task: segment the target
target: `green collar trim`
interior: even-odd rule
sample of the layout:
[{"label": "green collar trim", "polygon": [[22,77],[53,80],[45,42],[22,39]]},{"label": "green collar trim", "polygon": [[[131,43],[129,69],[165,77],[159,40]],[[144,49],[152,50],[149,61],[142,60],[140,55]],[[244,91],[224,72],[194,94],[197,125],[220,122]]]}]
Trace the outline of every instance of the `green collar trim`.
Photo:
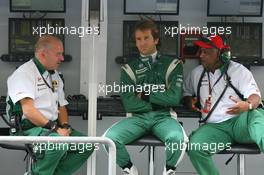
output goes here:
[{"label": "green collar trim", "polygon": [[44,74],[46,71],[45,67],[43,66],[37,58],[34,58],[33,60],[36,66],[40,73],[40,74]]},{"label": "green collar trim", "polygon": [[158,50],[157,54],[156,59],[160,59],[161,55]]}]

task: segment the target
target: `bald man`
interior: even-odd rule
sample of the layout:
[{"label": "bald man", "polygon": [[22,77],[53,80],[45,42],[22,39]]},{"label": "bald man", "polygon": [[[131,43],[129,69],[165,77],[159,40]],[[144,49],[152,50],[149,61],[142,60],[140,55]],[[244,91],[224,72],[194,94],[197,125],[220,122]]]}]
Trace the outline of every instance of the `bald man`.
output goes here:
[{"label": "bald man", "polygon": [[[40,136],[84,136],[84,135],[70,127],[67,112],[65,105],[69,103],[66,101],[63,89],[63,82],[57,71],[56,71],[64,59],[63,54],[64,50],[61,40],[54,36],[49,35],[45,35],[38,40],[35,47],[35,58],[34,58],[20,66],[7,80],[8,90],[8,95],[7,102],[9,111],[7,112],[9,116],[16,114],[22,118],[20,123],[21,129],[16,131],[13,135]],[[53,144],[43,144],[42,147],[35,145],[36,154],[37,160],[34,164],[32,170],[34,175],[67,175],[71,174],[79,168],[89,157],[93,150],[93,146],[81,151],[79,145],[65,144],[60,146]]]}]

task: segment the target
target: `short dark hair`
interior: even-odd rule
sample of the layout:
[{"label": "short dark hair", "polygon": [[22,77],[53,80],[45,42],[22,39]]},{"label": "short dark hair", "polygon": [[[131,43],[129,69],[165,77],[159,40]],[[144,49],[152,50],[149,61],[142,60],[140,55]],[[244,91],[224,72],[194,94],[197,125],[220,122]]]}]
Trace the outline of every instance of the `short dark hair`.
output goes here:
[{"label": "short dark hair", "polygon": [[134,35],[137,30],[143,31],[146,30],[151,30],[152,38],[153,36],[154,40],[159,39],[159,31],[157,26],[154,21],[148,20],[142,20],[138,22],[137,23],[135,26],[134,31]]}]

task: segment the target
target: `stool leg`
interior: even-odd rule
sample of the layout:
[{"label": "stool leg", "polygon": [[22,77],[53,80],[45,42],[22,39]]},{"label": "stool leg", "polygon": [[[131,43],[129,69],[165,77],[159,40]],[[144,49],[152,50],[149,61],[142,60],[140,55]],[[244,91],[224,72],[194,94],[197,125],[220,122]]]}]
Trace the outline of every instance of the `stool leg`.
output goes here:
[{"label": "stool leg", "polygon": [[245,155],[243,154],[238,154],[237,157],[237,174],[240,175],[245,175]]},{"label": "stool leg", "polygon": [[29,155],[27,162],[28,160],[27,165],[27,169],[28,175],[32,175],[32,168],[34,161],[32,157],[30,156]]},{"label": "stool leg", "polygon": [[154,147],[153,146],[149,146],[149,175],[154,175]]},{"label": "stool leg", "polygon": [[26,169],[25,167],[26,173],[25,171],[24,175],[31,175],[31,157],[28,155],[26,158],[25,163],[26,161]]}]

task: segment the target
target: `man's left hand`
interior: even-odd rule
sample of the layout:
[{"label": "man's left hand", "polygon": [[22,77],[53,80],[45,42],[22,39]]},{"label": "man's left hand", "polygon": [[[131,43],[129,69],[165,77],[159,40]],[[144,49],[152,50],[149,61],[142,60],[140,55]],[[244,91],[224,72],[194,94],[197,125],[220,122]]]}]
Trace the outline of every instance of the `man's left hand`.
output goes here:
[{"label": "man's left hand", "polygon": [[228,108],[228,111],[226,112],[227,114],[236,115],[240,114],[242,112],[248,111],[249,109],[249,103],[247,101],[243,101],[235,98],[232,96],[228,97],[231,98],[229,99],[236,103],[233,107]]}]

